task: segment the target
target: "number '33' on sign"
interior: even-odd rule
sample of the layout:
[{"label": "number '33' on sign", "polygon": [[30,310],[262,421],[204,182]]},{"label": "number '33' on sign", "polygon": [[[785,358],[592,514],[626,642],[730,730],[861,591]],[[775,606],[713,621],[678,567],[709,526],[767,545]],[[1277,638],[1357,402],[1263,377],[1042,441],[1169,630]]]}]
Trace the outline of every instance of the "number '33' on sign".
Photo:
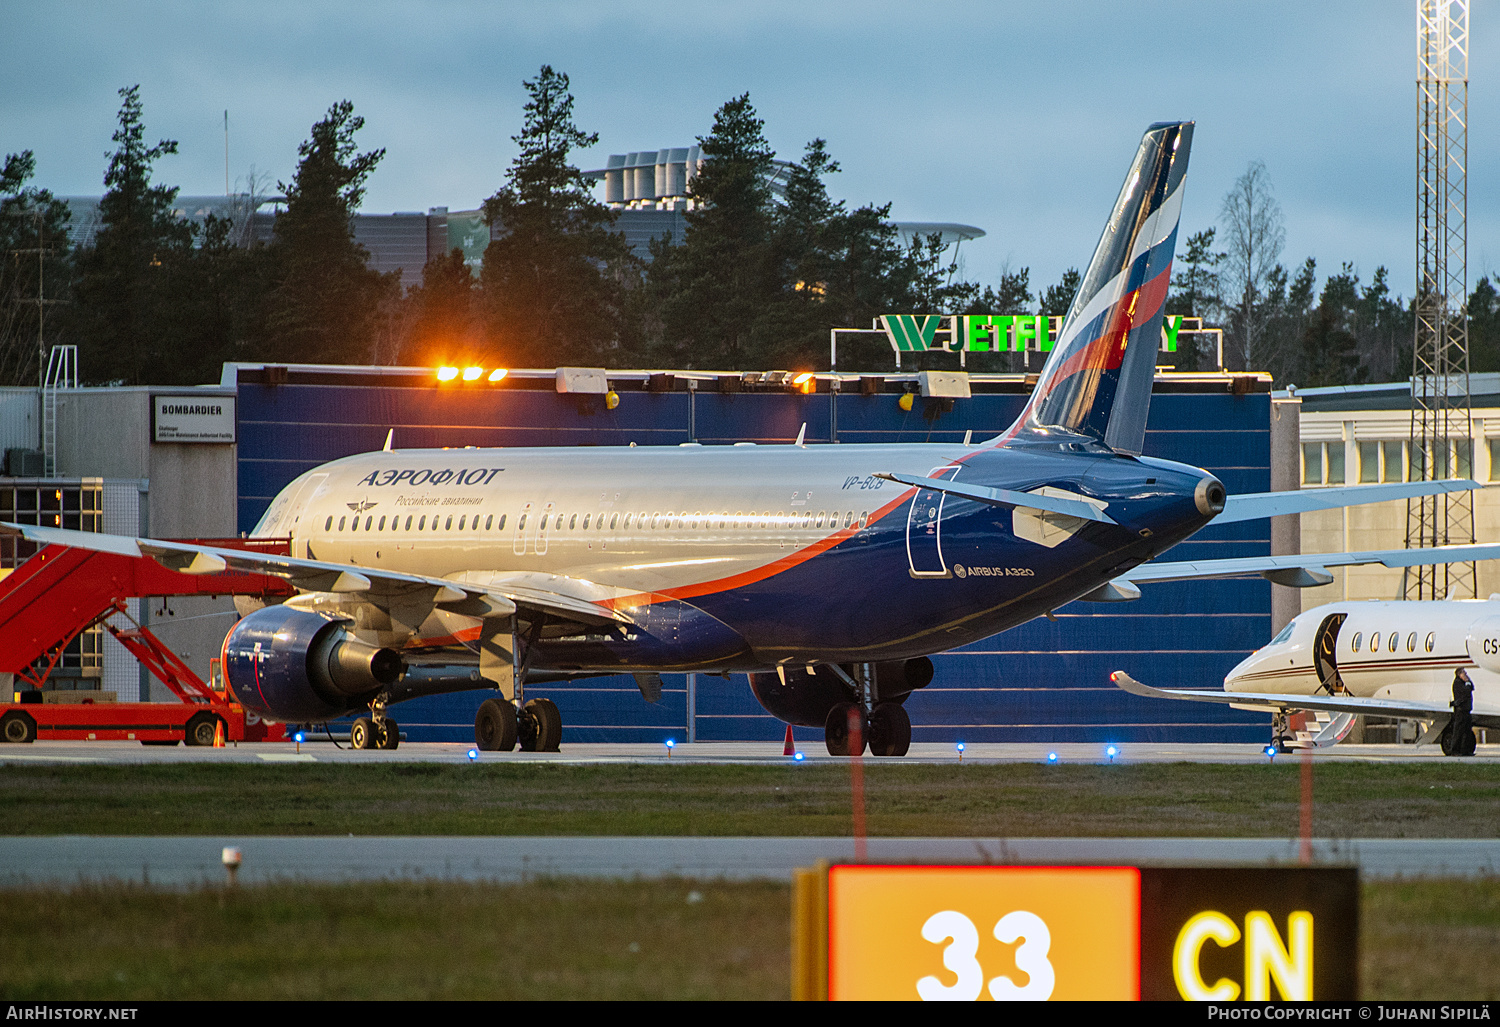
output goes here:
[{"label": "number '33' on sign", "polygon": [[833,866],[829,872],[829,997],[836,999],[956,1000],[1135,999],[1139,997],[1140,874],[1136,868],[1109,868],[865,866]]}]

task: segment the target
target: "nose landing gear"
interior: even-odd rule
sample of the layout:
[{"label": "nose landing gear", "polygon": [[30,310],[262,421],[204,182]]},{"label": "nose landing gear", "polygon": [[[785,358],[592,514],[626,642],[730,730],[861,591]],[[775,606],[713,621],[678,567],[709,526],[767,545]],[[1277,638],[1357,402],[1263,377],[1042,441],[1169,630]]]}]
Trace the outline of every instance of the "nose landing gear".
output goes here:
[{"label": "nose landing gear", "polygon": [[370,703],[371,717],[358,717],[351,726],[350,737],[351,747],[355,749],[376,749],[395,750],[399,745],[399,724],[385,713],[387,697],[383,694]]}]

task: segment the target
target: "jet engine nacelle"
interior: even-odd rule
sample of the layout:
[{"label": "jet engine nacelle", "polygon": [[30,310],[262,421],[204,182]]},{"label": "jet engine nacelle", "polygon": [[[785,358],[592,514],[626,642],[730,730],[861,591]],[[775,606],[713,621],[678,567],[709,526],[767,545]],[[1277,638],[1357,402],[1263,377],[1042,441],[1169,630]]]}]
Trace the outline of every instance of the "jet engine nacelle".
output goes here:
[{"label": "jet engine nacelle", "polygon": [[270,721],[325,721],[360,707],[398,680],[405,666],[398,652],[361,642],[348,631],[346,622],[325,614],[278,605],[258,610],[243,618],[225,638],[222,672],[239,703]]},{"label": "jet engine nacelle", "polygon": [[1500,616],[1489,616],[1476,621],[1469,629],[1466,640],[1466,648],[1471,659],[1480,667],[1488,671],[1500,673]]},{"label": "jet engine nacelle", "polygon": [[[852,701],[855,697],[851,689],[831,667],[821,666],[814,675],[801,667],[785,670],[785,684],[777,673],[756,673],[749,675],[752,691],[759,703],[772,715],[788,724],[822,728],[834,705]],[[880,663],[875,666],[875,701],[903,702],[910,692],[926,686],[934,677],[931,659],[920,657],[914,659]],[[845,670],[853,677],[852,667]]]}]

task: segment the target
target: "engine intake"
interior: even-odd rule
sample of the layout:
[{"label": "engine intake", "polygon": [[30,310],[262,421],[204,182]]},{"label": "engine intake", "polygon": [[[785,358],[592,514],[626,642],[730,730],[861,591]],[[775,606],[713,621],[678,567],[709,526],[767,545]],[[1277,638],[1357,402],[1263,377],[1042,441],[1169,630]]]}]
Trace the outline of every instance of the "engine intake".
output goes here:
[{"label": "engine intake", "polygon": [[271,721],[319,721],[335,717],[366,704],[382,690],[397,682],[406,667],[397,651],[361,642],[346,629],[345,622],[325,614],[277,605],[258,610],[243,618],[227,636],[222,654],[225,679],[240,703]]}]

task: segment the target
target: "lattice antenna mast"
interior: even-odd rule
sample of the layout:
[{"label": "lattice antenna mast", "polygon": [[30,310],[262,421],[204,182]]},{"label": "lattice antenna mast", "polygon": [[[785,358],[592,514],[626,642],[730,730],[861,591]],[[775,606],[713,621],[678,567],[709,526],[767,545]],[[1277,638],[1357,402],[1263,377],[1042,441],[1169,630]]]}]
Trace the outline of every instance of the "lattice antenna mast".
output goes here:
[{"label": "lattice antenna mast", "polygon": [[[1411,480],[1435,480],[1472,474],[1472,442],[1467,313],[1466,232],[1467,101],[1470,0],[1417,0],[1419,76],[1418,97],[1417,267],[1409,460]],[[1474,541],[1472,493],[1466,491],[1407,501],[1407,548]],[[1441,599],[1450,594],[1471,598],[1477,589],[1474,563],[1412,568],[1404,577],[1406,599]]]}]

